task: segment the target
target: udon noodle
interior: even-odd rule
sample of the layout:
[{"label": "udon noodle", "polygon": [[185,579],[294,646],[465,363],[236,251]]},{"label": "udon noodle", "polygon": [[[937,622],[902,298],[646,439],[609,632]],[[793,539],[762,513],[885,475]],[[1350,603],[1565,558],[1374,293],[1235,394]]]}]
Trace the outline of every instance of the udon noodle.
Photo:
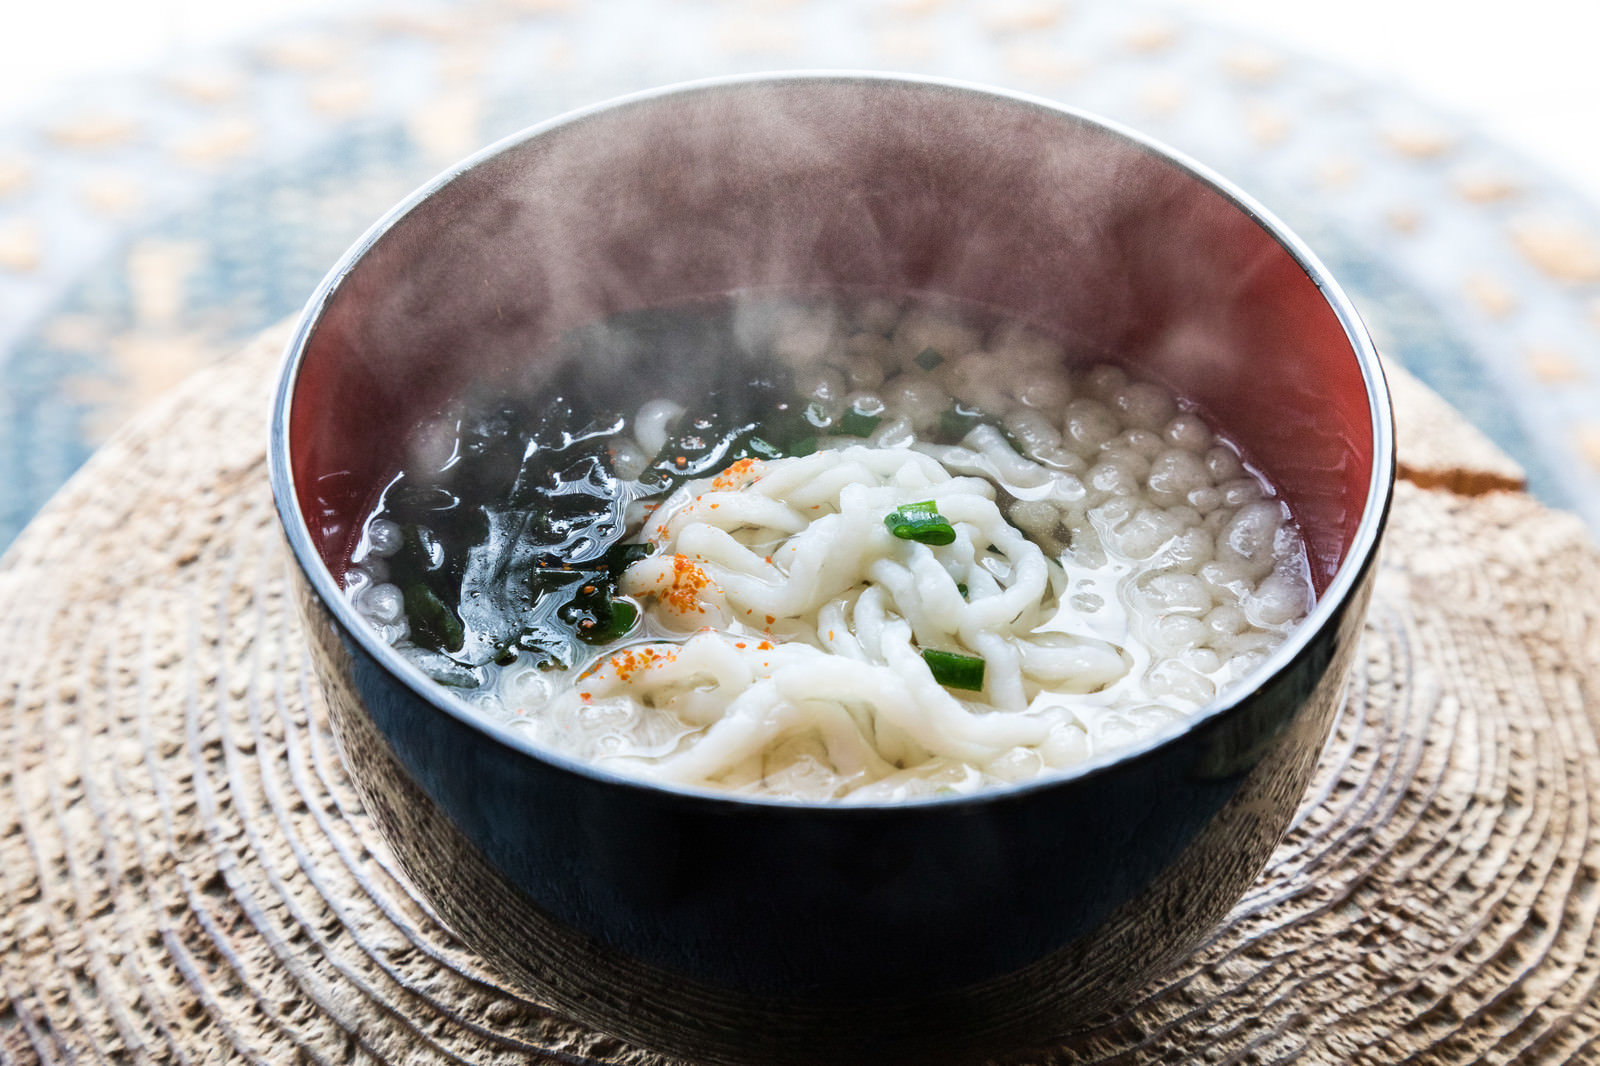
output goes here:
[{"label": "udon noodle", "polygon": [[508,521],[490,507],[485,542],[465,554],[459,606],[399,587],[387,570],[411,542],[418,558],[439,559],[428,534],[377,506],[345,580],[354,604],[392,644],[482,713],[551,750],[649,781],[792,801],[882,802],[974,790],[1037,777],[1172,729],[1263,660],[1311,605],[1305,550],[1285,505],[1229,444],[1167,391],[1106,364],[1073,373],[1057,341],[1013,324],[979,325],[947,307],[747,300],[724,314],[742,353],[781,374],[786,424],[726,435],[687,398],[652,398],[602,432],[612,506],[600,515],[612,541],[539,556],[530,572],[572,598],[556,610],[579,640],[513,640],[477,619],[475,603],[495,590],[481,580]]}]

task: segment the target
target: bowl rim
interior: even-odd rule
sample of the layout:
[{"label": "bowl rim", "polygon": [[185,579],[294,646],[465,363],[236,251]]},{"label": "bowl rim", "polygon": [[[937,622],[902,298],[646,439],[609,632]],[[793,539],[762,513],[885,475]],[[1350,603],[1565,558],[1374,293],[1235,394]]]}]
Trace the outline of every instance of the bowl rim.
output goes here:
[{"label": "bowl rim", "polygon": [[[383,214],[344,253],[316,287],[300,315],[281,360],[272,403],[268,455],[269,478],[280,523],[300,571],[345,636],[431,706],[517,753],[603,784],[728,810],[746,808],[770,811],[832,812],[825,817],[856,817],[854,813],[936,807],[969,809],[1090,778],[1140,759],[1226,715],[1290,666],[1343,611],[1373,562],[1392,502],[1396,468],[1394,416],[1386,379],[1375,345],[1349,297],[1312,250],[1270,211],[1229,180],[1184,153],[1119,122],[1044,97],[962,79],[874,70],[798,69],[716,76],[654,87],[570,110],[497,140],[434,176]],[[1271,236],[1317,286],[1347,336],[1366,387],[1373,439],[1372,470],[1361,518],[1344,559],[1306,617],[1264,661],[1204,707],[1135,744],[1029,780],[962,794],[873,802],[806,802],[728,793],[626,776],[546,748],[508,728],[485,718],[382,641],[350,605],[310,539],[309,526],[301,510],[289,459],[290,409],[305,351],[332,297],[373,246],[406,215],[476,166],[546,134],[661,99],[757,87],[824,84],[885,84],[924,88],[1021,105],[1109,132],[1214,190]]]}]

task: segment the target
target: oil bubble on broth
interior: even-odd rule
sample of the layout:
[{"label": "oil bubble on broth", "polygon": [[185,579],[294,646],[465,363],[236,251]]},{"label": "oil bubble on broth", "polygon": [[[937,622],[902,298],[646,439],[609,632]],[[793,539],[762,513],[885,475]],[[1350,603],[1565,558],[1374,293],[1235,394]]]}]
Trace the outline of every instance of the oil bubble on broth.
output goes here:
[{"label": "oil bubble on broth", "polygon": [[526,388],[470,394],[416,432],[409,455],[372,510],[343,582],[352,603],[387,643],[482,714],[550,749],[641,780],[790,801],[884,802],[982,789],[1038,777],[1169,731],[1263,661],[1311,607],[1305,546],[1285,503],[1234,447],[1177,397],[1110,364],[1074,370],[1061,344],[1042,332],[958,305],[881,297],[749,297],[620,315],[571,336],[544,379]]}]

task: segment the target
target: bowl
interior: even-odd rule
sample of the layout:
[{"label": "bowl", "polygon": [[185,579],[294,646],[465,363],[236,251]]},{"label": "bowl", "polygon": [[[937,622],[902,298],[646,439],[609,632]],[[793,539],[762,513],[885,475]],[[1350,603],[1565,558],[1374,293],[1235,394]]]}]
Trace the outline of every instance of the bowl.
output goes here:
[{"label": "bowl", "polygon": [[[303,315],[281,372],[269,451],[273,492],[293,556],[302,617],[345,766],[404,872],[449,927],[507,978],[564,1014],[628,1041],[709,1062],[926,1062],[975,1058],[1059,1037],[1180,960],[1247,890],[1291,822],[1335,715],[1365,609],[1393,482],[1393,429],[1379,361],[1349,300],[1305,246],[1251,198],[1194,162],[1125,128],[1038,98],[932,78],[833,72],[723,78],[634,95],[548,121],[496,144],[430,182],[375,224],[329,273]],[[1299,517],[1318,600],[1306,620],[1247,681],[1227,691],[1179,730],[1051,778],[975,795],[886,805],[791,805],[643,784],[548,753],[475,715],[374,635],[339,590],[360,525],[414,426],[470,383],[508,381],[552,356],[565,332],[617,313],[741,290],[883,289],[970,301],[1072,337],[1074,350],[1126,365],[1197,403],[1268,475]]]}]

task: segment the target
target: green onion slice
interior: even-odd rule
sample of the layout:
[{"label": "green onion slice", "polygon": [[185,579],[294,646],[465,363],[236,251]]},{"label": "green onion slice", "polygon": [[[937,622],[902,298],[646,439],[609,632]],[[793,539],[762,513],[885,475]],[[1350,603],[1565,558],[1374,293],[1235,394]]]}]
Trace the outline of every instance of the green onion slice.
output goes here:
[{"label": "green onion slice", "polygon": [[955,531],[947,519],[938,513],[933,501],[924,501],[905,505],[885,517],[884,523],[896,537],[934,546],[948,545],[955,540]]},{"label": "green onion slice", "polygon": [[945,687],[971,691],[982,691],[986,663],[982,658],[964,654],[924,648],[920,653],[930,669],[935,681]]},{"label": "green onion slice", "polygon": [[960,403],[955,404],[940,414],[940,432],[943,438],[953,442],[961,440],[976,426],[982,423],[984,419],[981,413]]},{"label": "green onion slice", "polygon": [[620,599],[612,599],[609,605],[610,609],[609,630],[606,639],[615,639],[624,635],[634,627],[638,617],[638,610],[633,604],[626,600]]},{"label": "green onion slice", "polygon": [[622,599],[612,599],[592,611],[592,617],[579,624],[577,631],[578,638],[589,644],[603,644],[622,637],[634,627],[638,617],[638,610],[632,603]]},{"label": "green onion slice", "polygon": [[748,451],[758,457],[765,459],[774,459],[792,456],[801,456],[811,454],[816,450],[817,444],[815,436],[804,436],[789,441],[786,446],[770,442],[760,437],[751,437],[747,445]]},{"label": "green onion slice", "polygon": [[866,414],[853,408],[843,413],[837,422],[837,429],[840,434],[859,437],[868,437],[878,426],[882,420],[880,416]]}]

